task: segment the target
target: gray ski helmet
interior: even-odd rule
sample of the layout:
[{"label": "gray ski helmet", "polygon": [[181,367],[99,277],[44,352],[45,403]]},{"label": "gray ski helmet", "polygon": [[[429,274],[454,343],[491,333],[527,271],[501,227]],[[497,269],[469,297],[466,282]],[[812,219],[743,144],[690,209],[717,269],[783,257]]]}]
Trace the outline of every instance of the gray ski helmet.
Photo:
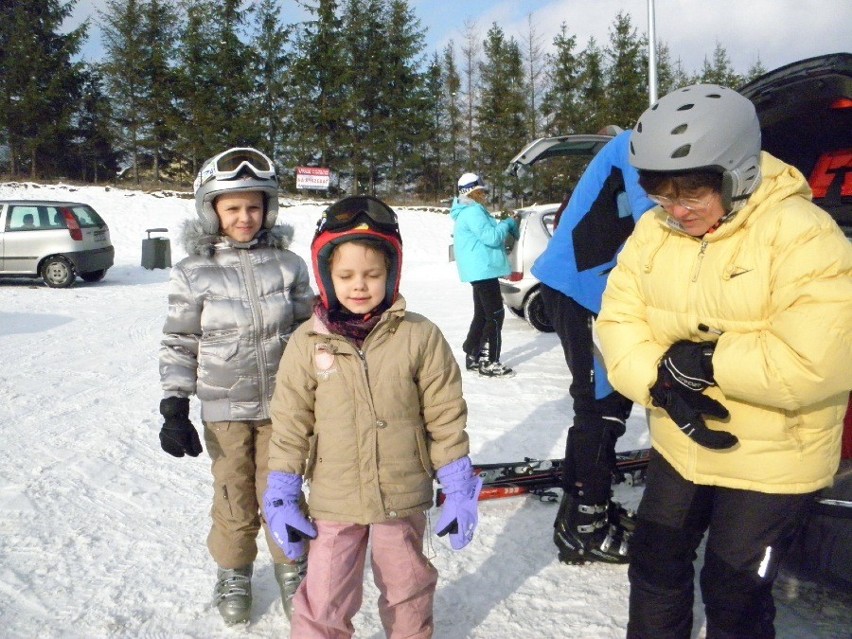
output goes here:
[{"label": "gray ski helmet", "polygon": [[219,234],[219,219],[213,205],[215,198],[224,193],[259,191],[264,195],[265,205],[265,213],[262,227],[268,229],[274,226],[278,213],[278,182],[275,167],[270,158],[256,149],[245,147],[235,147],[227,150],[205,161],[200,170],[194,184],[196,210],[204,231],[211,234]]},{"label": "gray ski helmet", "polygon": [[760,163],[761,137],[760,126],[753,103],[734,90],[714,84],[696,84],[676,90],[662,97],[641,115],[630,137],[630,163],[639,170],[660,171],[714,170],[722,173],[722,198],[724,207],[729,213],[739,210],[761,182]]}]

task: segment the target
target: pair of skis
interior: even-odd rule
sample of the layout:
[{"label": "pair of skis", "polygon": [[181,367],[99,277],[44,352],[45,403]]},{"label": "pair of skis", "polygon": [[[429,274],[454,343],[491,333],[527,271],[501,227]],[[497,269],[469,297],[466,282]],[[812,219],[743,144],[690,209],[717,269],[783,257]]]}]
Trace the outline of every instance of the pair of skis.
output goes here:
[{"label": "pair of skis", "polygon": [[[482,478],[483,484],[479,497],[480,501],[531,494],[545,501],[555,501],[559,496],[552,490],[561,487],[564,468],[564,459],[542,459],[524,458],[524,461],[481,464],[474,464],[474,473]],[[650,455],[650,449],[645,448],[620,452],[616,452],[616,468],[613,474],[613,483],[624,483],[635,485],[643,483]],[[847,519],[852,518],[852,501],[817,496],[815,510],[819,514]],[[445,499],[442,490],[438,488],[436,494],[436,501],[439,506]]]},{"label": "pair of skis", "polygon": [[[561,486],[564,469],[564,459],[538,459],[526,458],[522,461],[484,464],[474,464],[474,472],[483,480],[483,486],[479,496],[479,501],[529,494],[533,494],[545,500],[556,500],[556,494],[553,489]],[[616,467],[613,478],[614,483],[624,482],[631,486],[643,482],[649,457],[650,449],[637,449],[616,453]],[[443,503],[444,497],[442,490],[438,488],[435,499],[439,505]]]}]

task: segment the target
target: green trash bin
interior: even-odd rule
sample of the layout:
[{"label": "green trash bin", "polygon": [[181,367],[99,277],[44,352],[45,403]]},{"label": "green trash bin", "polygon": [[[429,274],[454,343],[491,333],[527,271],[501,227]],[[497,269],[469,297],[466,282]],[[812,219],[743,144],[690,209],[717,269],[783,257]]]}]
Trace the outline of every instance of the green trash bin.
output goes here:
[{"label": "green trash bin", "polygon": [[141,266],[149,270],[161,268],[171,268],[170,242],[168,238],[162,237],[151,237],[151,233],[164,233],[168,232],[168,228],[153,228],[145,230],[148,234],[147,239],[143,239],[142,246],[142,251]]}]

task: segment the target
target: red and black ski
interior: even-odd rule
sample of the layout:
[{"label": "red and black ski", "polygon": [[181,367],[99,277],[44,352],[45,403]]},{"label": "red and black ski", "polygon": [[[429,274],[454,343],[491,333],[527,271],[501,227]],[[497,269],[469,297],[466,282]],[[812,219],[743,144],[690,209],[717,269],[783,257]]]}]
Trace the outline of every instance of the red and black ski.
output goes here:
[{"label": "red and black ski", "polygon": [[[556,494],[549,491],[562,485],[564,459],[547,459],[543,460],[526,458],[522,461],[481,464],[474,464],[474,472],[482,478],[483,486],[478,500],[487,500],[526,494],[536,494],[542,497],[549,497]],[[616,471],[613,477],[614,483],[626,482],[631,485],[643,482],[649,456],[650,449],[637,449],[616,453]],[[443,502],[443,493],[439,487],[436,494],[436,500],[439,505]]]}]

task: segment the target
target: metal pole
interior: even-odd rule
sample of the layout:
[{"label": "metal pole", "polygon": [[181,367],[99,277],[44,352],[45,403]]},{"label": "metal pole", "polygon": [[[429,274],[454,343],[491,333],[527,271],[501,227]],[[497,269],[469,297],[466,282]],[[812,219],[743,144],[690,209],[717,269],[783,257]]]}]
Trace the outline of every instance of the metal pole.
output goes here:
[{"label": "metal pole", "polygon": [[649,104],[654,104],[657,100],[657,59],[655,29],[654,0],[647,0],[648,24],[648,40],[649,54],[648,58],[649,62],[648,71],[649,97]]}]

